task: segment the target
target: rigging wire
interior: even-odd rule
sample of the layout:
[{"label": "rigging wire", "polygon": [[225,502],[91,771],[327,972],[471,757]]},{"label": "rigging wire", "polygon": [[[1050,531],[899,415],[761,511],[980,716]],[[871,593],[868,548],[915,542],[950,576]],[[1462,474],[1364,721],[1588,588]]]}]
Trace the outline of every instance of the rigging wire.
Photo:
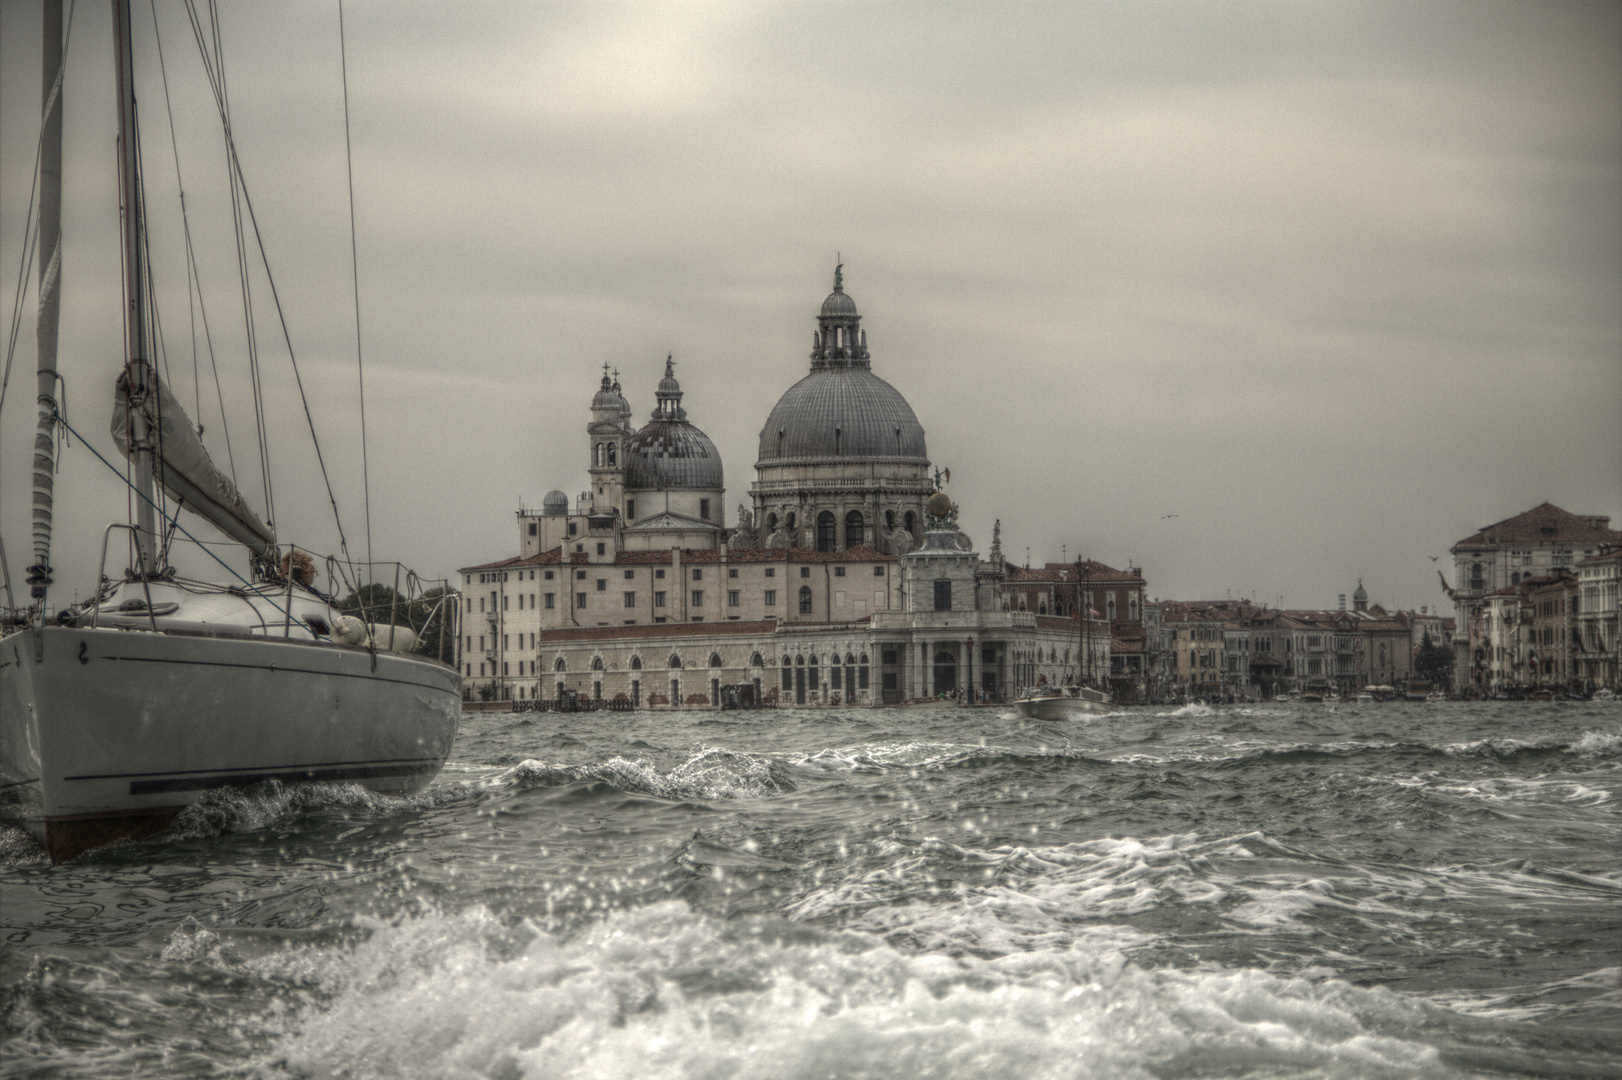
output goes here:
[{"label": "rigging wire", "polygon": [[[188,311],[191,321],[191,336],[198,433],[201,438],[203,428],[200,401],[200,376],[198,365],[196,325],[199,314],[203,324],[204,342],[211,363],[227,453],[229,471],[234,486],[238,484],[228,418],[223,399],[223,392],[203,295],[201,274],[196,264],[196,256],[190,229],[175,126],[155,1],[151,0],[154,31],[173,151],[182,220],[188,284]],[[190,303],[194,295],[196,303]]]},{"label": "rigging wire", "polygon": [[369,481],[362,339],[362,327],[358,279],[358,249],[356,233],[349,97],[347,74],[347,54],[344,28],[342,0],[337,1],[345,125],[346,162],[351,240],[352,281],[354,298],[360,429],[361,438],[367,572],[367,577],[370,582],[373,556],[370,510]]},{"label": "rigging wire", "polygon": [[[3,408],[12,369],[29,279],[32,275],[38,228],[35,211],[39,195],[40,165],[45,135],[44,115],[48,110],[42,108],[40,129],[36,139],[36,150],[32,174],[30,195],[23,239],[23,252],[8,339],[6,357],[3,371],[0,375],[0,408]],[[67,9],[62,47],[62,60],[50,94],[53,99],[62,94],[75,7],[71,0]]]},{"label": "rigging wire", "polygon": [[[233,201],[240,190],[241,209],[246,212],[246,221],[251,228],[279,323],[302,406],[338,533],[340,547],[346,558],[350,557],[339,509],[319,441],[285,315],[246,182],[236,150],[229,118],[228,100],[224,92],[225,83],[218,18],[214,0],[209,0],[216,53],[214,59],[217,70],[210,68],[207,47],[202,45],[201,30],[193,9],[193,0],[187,0],[188,11],[193,13],[193,25],[203,51],[205,68],[210,70],[210,82],[225,131],[226,150],[233,178]],[[263,409],[258,419],[263,426]]]}]

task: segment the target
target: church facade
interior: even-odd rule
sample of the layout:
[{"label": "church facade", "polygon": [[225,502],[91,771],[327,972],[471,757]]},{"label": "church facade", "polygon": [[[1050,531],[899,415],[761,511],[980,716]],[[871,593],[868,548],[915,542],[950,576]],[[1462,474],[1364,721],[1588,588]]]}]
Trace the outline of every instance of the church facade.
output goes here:
[{"label": "church facade", "polygon": [[573,503],[560,489],[548,493],[539,509],[519,509],[517,555],[463,567],[458,661],[468,698],[478,700],[622,700],[633,707],[717,707],[726,699],[788,705],[884,705],[954,694],[968,700],[1005,700],[1026,686],[1089,674],[1101,684],[1110,665],[1108,632],[1084,642],[1077,617],[1011,609],[1004,586],[1009,573],[997,543],[983,560],[956,525],[956,508],[931,516],[927,503],[936,493],[922,427],[902,394],[874,373],[859,315],[839,273],[817,317],[809,372],[784,393],[761,428],[755,482],[734,526],[726,526],[723,464],[713,442],[688,419],[670,357],[649,420],[638,429],[618,380],[605,370],[585,423],[589,486]]}]

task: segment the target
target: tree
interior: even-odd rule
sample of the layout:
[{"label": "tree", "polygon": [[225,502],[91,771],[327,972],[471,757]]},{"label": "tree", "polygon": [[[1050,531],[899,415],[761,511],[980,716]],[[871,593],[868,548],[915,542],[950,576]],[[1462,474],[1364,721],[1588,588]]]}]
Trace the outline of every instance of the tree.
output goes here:
[{"label": "tree", "polygon": [[1413,667],[1417,674],[1435,685],[1445,685],[1451,683],[1454,660],[1452,649],[1433,643],[1428,630],[1423,633],[1420,647],[1414,659]]}]

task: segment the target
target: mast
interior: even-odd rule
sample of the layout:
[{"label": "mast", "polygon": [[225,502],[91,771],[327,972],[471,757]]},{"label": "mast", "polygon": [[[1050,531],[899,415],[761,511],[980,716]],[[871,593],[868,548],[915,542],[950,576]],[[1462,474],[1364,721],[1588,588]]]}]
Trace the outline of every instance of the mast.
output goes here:
[{"label": "mast", "polygon": [[58,377],[56,362],[59,320],[61,253],[60,220],[62,144],[63,45],[63,10],[61,0],[45,0],[43,6],[42,47],[42,129],[40,155],[40,197],[38,220],[39,293],[37,319],[37,395],[38,415],[33,466],[32,517],[33,562],[28,573],[32,601],[43,619],[47,589],[51,581],[50,555],[54,493],[54,432],[57,409],[55,390]]},{"label": "mast", "polygon": [[[139,156],[134,87],[131,15],[127,0],[113,0],[119,119],[120,186],[123,199],[124,298],[126,313],[126,361],[124,377],[132,406],[136,406],[155,390],[155,373],[145,356],[147,337],[143,294],[144,270],[141,245],[142,219],[139,174]],[[155,520],[155,493],[152,434],[143,409],[130,408],[130,454],[135,465],[137,566],[131,567],[142,577],[155,575],[158,571]]]}]

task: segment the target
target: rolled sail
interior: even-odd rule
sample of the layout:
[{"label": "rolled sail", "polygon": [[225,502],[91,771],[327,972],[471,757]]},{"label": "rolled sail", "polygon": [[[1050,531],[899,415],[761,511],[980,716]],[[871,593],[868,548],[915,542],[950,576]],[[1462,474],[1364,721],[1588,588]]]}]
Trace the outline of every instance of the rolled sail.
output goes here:
[{"label": "rolled sail", "polygon": [[[167,494],[261,557],[273,559],[276,553],[275,533],[247,507],[232,480],[215,466],[187,414],[154,372],[147,373],[154,390],[139,404],[152,433],[155,478]],[[128,458],[132,456],[129,392],[125,376],[121,375],[116,385],[111,431],[116,446]]]}]

